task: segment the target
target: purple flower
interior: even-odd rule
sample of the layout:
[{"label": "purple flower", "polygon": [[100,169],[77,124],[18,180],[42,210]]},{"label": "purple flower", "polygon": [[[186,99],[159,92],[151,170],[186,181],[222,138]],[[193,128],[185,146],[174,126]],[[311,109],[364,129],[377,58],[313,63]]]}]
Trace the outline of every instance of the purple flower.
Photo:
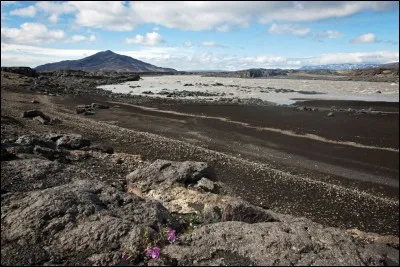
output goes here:
[{"label": "purple flower", "polygon": [[175,242],[176,238],[176,230],[174,230],[170,228],[167,229],[168,235],[167,240],[171,242],[171,243]]},{"label": "purple flower", "polygon": [[146,250],[146,256],[152,258],[152,259],[156,259],[159,258],[160,254],[160,249],[157,247],[153,247],[155,248],[150,248]]},{"label": "purple flower", "polygon": [[126,255],[122,255],[121,258],[122,260],[126,260],[127,256],[126,258]]}]

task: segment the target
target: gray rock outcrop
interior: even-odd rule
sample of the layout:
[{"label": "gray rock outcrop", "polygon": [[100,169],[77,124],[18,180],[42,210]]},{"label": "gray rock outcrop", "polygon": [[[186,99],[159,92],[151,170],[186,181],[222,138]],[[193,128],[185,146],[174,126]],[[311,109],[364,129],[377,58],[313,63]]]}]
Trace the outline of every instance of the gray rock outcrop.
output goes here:
[{"label": "gray rock outcrop", "polygon": [[[173,220],[168,211],[158,202],[140,199],[97,181],[78,180],[71,183],[38,191],[32,191],[19,196],[11,196],[5,200],[6,204],[2,205],[2,264],[39,264],[44,261],[54,264],[61,263],[68,264],[68,259],[74,259],[74,265],[78,263],[94,265],[101,263],[109,265],[119,263],[123,252],[127,251],[133,257],[139,256],[142,252],[144,246],[142,236],[144,230],[153,231],[151,227]],[[3,252],[13,246],[25,250],[29,255],[10,255]],[[38,248],[40,252],[29,250],[30,247]],[[3,241],[8,245],[3,249]],[[108,260],[103,260],[106,254]],[[30,260],[26,261],[27,256]]]},{"label": "gray rock outcrop", "polygon": [[182,236],[176,245],[169,245],[163,249],[163,253],[177,260],[178,265],[219,265],[227,266],[231,265],[240,266],[256,265],[267,266],[287,266],[298,265],[302,266],[313,265],[319,266],[334,265],[373,265],[398,264],[398,250],[385,246],[371,246],[358,244],[345,232],[336,228],[325,228],[306,219],[298,219],[285,222],[276,222],[249,224],[242,222],[223,222],[206,225],[194,230],[191,234]]}]

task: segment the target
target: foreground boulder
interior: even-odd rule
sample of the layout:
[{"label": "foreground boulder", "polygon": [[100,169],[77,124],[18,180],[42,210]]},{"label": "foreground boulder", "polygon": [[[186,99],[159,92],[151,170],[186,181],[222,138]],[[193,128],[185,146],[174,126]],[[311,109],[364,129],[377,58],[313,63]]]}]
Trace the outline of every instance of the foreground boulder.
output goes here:
[{"label": "foreground boulder", "polygon": [[[2,199],[2,254],[1,261],[2,265],[33,265],[46,263],[52,265],[56,264],[67,265],[113,265],[119,263],[123,254],[128,253],[133,260],[142,254],[147,245],[144,241],[143,236],[144,231],[154,232],[151,227],[157,227],[157,225],[173,221],[173,219],[165,208],[157,202],[137,198],[98,181],[78,180],[72,183],[47,189],[19,194],[11,195]],[[26,252],[18,254],[10,252],[18,250]]]},{"label": "foreground boulder", "polygon": [[376,265],[380,266],[393,265],[398,265],[398,250],[384,245],[363,245],[358,243],[348,234],[337,228],[325,228],[306,219],[292,219],[291,221],[250,224],[242,222],[224,222],[205,225],[195,230],[190,234],[181,237],[176,244],[165,247],[162,252],[169,257],[176,260],[178,265],[186,266],[191,265],[232,266],[252,266],[256,265],[267,266],[290,266],[295,265],[306,266],[313,265],[317,266],[336,265]]},{"label": "foreground boulder", "polygon": [[170,185],[177,183],[188,185],[189,184],[194,184],[202,178],[210,178],[214,176],[212,169],[205,162],[194,162],[190,161],[180,162],[176,162],[164,160],[156,160],[155,162],[143,168],[137,170],[131,173],[127,176],[127,180],[128,184],[135,184],[135,186],[140,186],[142,191],[145,191],[155,187],[156,185],[161,183]]},{"label": "foreground boulder", "polygon": [[188,214],[195,213],[199,214],[203,221],[212,222],[221,221],[232,221],[236,220],[250,223],[274,221],[279,221],[278,215],[272,212],[272,211],[257,207],[243,200],[226,195],[218,194],[221,190],[221,184],[210,179],[215,179],[215,174],[211,167],[205,162],[196,162],[190,161],[178,162],[163,160],[157,160],[152,163],[138,169],[126,176],[128,191],[139,196],[157,200],[161,202],[169,211],[173,213]]}]

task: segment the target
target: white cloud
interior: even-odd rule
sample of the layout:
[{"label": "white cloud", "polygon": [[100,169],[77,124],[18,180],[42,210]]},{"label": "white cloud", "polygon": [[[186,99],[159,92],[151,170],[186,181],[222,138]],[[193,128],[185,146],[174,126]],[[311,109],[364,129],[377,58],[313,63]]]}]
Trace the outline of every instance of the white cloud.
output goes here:
[{"label": "white cloud", "polygon": [[202,44],[202,46],[211,47],[213,47],[217,45],[214,41],[204,41],[200,44]]},{"label": "white cloud", "polygon": [[[336,64],[345,63],[387,63],[399,61],[399,52],[382,51],[359,53],[341,53],[323,54],[315,57],[307,58],[287,58],[283,56],[275,55],[261,55],[250,57],[229,56],[210,53],[197,53],[190,49],[181,49],[181,47],[145,47],[131,51],[114,51],[117,53],[135,58],[157,66],[174,68],[180,70],[207,69],[215,69],[236,70],[252,68],[298,68],[305,65]],[[97,50],[84,50],[44,48],[35,46],[8,44],[1,44],[1,62],[2,66],[26,66],[35,67],[42,64],[56,62],[63,60],[70,60],[79,59],[100,52]]]},{"label": "white cloud", "polygon": [[[139,25],[145,23],[153,23],[164,27],[198,31],[203,30],[216,30],[225,33],[235,27],[246,27],[255,21],[266,24],[288,22],[309,22],[332,18],[342,18],[366,11],[380,12],[393,10],[399,5],[394,1],[292,1],[216,1],[212,2],[206,1],[182,1],[168,2],[136,1],[129,2],[125,1],[75,1],[59,2],[41,1],[31,6],[14,11],[15,14],[23,14],[27,16],[34,16],[35,9],[46,14],[51,22],[57,22],[61,14],[74,12],[75,18],[75,25],[121,31],[130,31]],[[305,34],[299,28],[297,35]]]},{"label": "white cloud", "polygon": [[321,38],[336,39],[340,38],[344,35],[341,32],[332,30],[328,30],[322,33],[317,34],[317,38]]},{"label": "white cloud", "polygon": [[275,21],[309,22],[332,18],[338,18],[345,17],[365,11],[385,11],[394,10],[397,4],[390,1],[303,1],[299,2],[295,1],[286,1],[279,4],[275,3],[274,7],[268,10],[263,10],[263,14],[259,21],[262,23],[269,23]]},{"label": "white cloud", "polygon": [[35,5],[37,9],[45,13],[49,16],[48,18],[51,22],[55,23],[57,22],[60,15],[64,13],[70,13],[75,11],[76,10],[74,6],[71,3],[67,2],[58,2],[44,1],[40,1],[35,4]]},{"label": "white cloud", "polygon": [[229,24],[224,24],[224,25],[217,27],[216,30],[220,32],[229,32],[231,30],[231,26],[227,25]]},{"label": "white cloud", "polygon": [[87,37],[82,35],[73,35],[69,41],[70,42],[75,43],[85,41],[92,42],[96,40],[96,36],[95,35],[91,35]]},{"label": "white cloud", "polygon": [[73,35],[71,38],[72,42],[80,42],[86,40],[86,37],[81,35]]},{"label": "white cloud", "polygon": [[59,2],[43,1],[39,1],[33,5],[23,8],[14,10],[9,13],[12,15],[16,15],[30,17],[34,17],[38,11],[42,12],[46,15],[47,15],[49,20],[55,24],[58,20],[59,16],[64,13],[70,13],[75,11],[77,9],[69,2]]},{"label": "white cloud", "polygon": [[371,33],[367,33],[359,36],[351,40],[350,39],[350,43],[356,44],[361,43],[373,43],[377,42],[377,40],[375,34]]},{"label": "white cloud", "polygon": [[216,42],[212,41],[204,41],[200,43],[202,44],[201,45],[205,47],[215,47],[222,48],[226,47],[225,45],[217,44]]},{"label": "white cloud", "polygon": [[130,31],[135,27],[140,24],[140,19],[138,15],[125,5],[124,1],[100,1],[96,2],[92,1],[70,1],[69,4],[73,6],[77,9],[76,18],[75,22],[79,25],[88,27],[101,28],[112,30],[121,31]]},{"label": "white cloud", "polygon": [[125,41],[126,44],[139,44],[149,46],[154,46],[164,42],[163,38],[162,37],[159,33],[155,32],[149,32],[151,33],[146,33],[146,35],[144,36],[138,34],[133,38],[126,38]]},{"label": "white cloud", "polygon": [[189,41],[185,41],[184,44],[184,46],[189,48],[192,47],[193,47],[193,46],[192,42]]},{"label": "white cloud", "polygon": [[208,30],[215,29],[221,31],[227,31],[229,27],[236,26],[246,27],[254,20],[267,24],[274,22],[308,22],[331,18],[338,18],[345,17],[365,11],[384,11],[393,10],[397,3],[392,2],[368,1],[359,1],[355,2],[347,1],[304,1],[300,2],[286,1],[220,1],[210,2],[204,1],[162,2],[155,2],[130,2],[131,10],[136,14],[140,14],[142,22],[155,23],[170,28],[178,28],[184,30]]},{"label": "white cloud", "polygon": [[95,41],[96,40],[96,36],[94,35],[90,35],[88,39],[87,40],[91,42]]},{"label": "white cloud", "polygon": [[[139,25],[145,23],[153,23],[164,27],[198,31],[203,30],[216,30],[225,33],[235,27],[248,27],[254,20],[264,24],[288,22],[309,22],[332,18],[342,18],[366,11],[380,12],[394,10],[398,3],[391,1],[294,1],[211,1],[180,1],[168,2],[136,1],[129,2],[125,1],[74,1],[60,2],[40,1],[34,5],[23,9],[25,13],[32,16],[34,8],[38,11],[45,13],[51,22],[57,22],[61,14],[74,12],[76,25],[81,26],[121,31],[130,31]],[[298,29],[297,35],[305,34]],[[157,27],[152,31],[158,31]]]},{"label": "white cloud", "polygon": [[143,22],[154,23],[170,28],[178,28],[184,30],[205,30],[212,29],[217,26],[219,27],[226,22],[232,24],[245,26],[250,18],[250,14],[244,14],[244,16],[237,16],[238,8],[242,8],[244,6],[251,7],[253,3],[235,2],[210,2],[206,1],[158,2],[155,5],[154,2],[142,2],[131,2],[131,8],[136,14],[140,14]]},{"label": "white cloud", "polygon": [[378,51],[374,52],[343,53],[323,54],[315,58],[301,60],[305,64],[312,65],[327,64],[331,64],[354,63],[384,63],[388,63],[396,61],[399,61],[399,52]]},{"label": "white cloud", "polygon": [[28,6],[28,7],[17,9],[14,10],[10,12],[11,15],[15,15],[25,17],[35,17],[36,13],[36,8],[33,6]]},{"label": "white cloud", "polygon": [[269,27],[268,32],[274,34],[290,34],[294,35],[298,37],[304,37],[310,34],[311,32],[311,28],[307,27],[301,27],[290,24],[278,24],[274,23]]},{"label": "white cloud", "polygon": [[64,31],[60,30],[49,30],[45,25],[37,23],[24,23],[18,28],[11,28],[3,27],[1,29],[1,41],[7,43],[33,44],[38,44],[50,42],[64,39],[65,35]]}]

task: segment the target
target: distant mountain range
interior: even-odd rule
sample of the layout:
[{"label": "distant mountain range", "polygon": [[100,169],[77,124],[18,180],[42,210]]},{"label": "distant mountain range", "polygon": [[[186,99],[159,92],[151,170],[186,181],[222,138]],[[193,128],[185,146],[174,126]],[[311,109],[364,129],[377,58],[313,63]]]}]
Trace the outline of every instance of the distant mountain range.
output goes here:
[{"label": "distant mountain range", "polygon": [[175,69],[158,67],[133,58],[128,56],[118,54],[108,50],[101,52],[97,53],[79,60],[68,60],[54,63],[50,63],[38,66],[35,68],[37,71],[41,71],[68,70],[79,70],[91,72],[92,71],[99,71],[132,72],[177,72]]},{"label": "distant mountain range", "polygon": [[343,64],[332,64],[322,65],[308,66],[304,66],[298,69],[301,70],[317,70],[321,69],[336,70],[352,70],[359,69],[372,68],[379,67],[382,65],[380,64],[368,64],[364,63],[360,64],[345,63]]}]

